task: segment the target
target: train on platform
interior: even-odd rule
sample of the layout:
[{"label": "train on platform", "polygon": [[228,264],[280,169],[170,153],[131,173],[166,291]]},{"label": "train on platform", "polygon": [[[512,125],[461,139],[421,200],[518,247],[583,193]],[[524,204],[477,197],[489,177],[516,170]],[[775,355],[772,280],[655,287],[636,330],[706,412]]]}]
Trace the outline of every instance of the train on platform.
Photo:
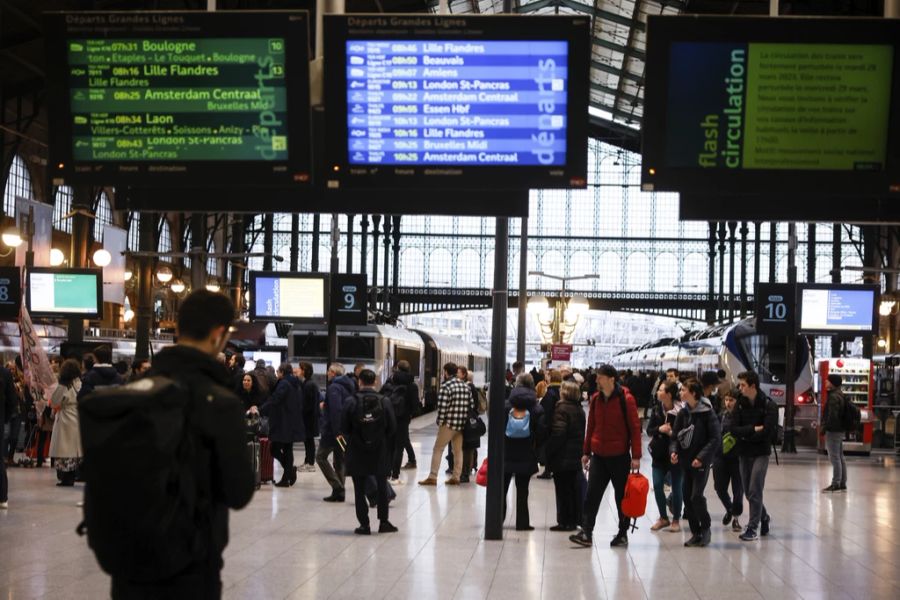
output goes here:
[{"label": "train on platform", "polygon": [[[757,372],[760,378],[760,389],[781,406],[780,417],[782,421],[786,392],[786,350],[784,337],[763,335],[756,332],[755,320],[751,318],[734,323],[686,333],[682,338],[665,338],[617,353],[610,361],[617,369],[648,373],[658,376],[673,368],[684,374],[699,376],[704,372],[724,370],[727,381],[736,385],[736,377],[740,372],[751,370]],[[811,349],[806,336],[797,336],[794,390],[796,398],[795,426],[798,444],[815,446],[818,406],[813,389],[814,368]]]},{"label": "train on platform", "polygon": [[[490,383],[491,354],[488,350],[455,337],[414,329],[384,325],[369,324],[357,326],[340,326],[337,330],[337,361],[350,370],[359,362],[375,372],[376,380],[382,386],[391,375],[395,362],[405,360],[410,364],[412,376],[418,384],[425,413],[437,407],[437,396],[441,383],[441,371],[445,363],[452,362],[465,367],[473,374],[475,386],[484,387]],[[287,358],[294,366],[302,360],[313,365],[314,379],[324,389],[328,357],[328,330],[326,326],[308,325],[295,325],[288,333]]]},{"label": "train on platform", "polygon": [[[436,406],[443,365],[450,361],[465,367],[474,374],[474,383],[480,387],[488,385],[490,376],[490,351],[455,337],[420,330],[377,324],[369,324],[364,326],[340,326],[337,330],[337,360],[351,370],[358,362],[375,371],[378,383],[384,384],[391,375],[394,364],[400,360],[406,360],[411,366],[411,373],[419,386],[425,412],[433,410]],[[314,377],[320,387],[324,389],[328,352],[328,339],[327,326],[296,325],[287,334],[287,359],[294,364],[304,361],[313,364]]]}]

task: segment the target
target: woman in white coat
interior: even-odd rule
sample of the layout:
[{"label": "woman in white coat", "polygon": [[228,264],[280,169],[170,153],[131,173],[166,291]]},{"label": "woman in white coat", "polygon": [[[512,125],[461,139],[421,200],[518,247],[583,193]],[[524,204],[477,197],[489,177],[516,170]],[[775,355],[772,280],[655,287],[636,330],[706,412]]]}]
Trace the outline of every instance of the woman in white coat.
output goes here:
[{"label": "woman in white coat", "polygon": [[77,470],[80,465],[83,454],[80,436],[77,403],[77,395],[81,385],[81,370],[79,362],[71,358],[62,363],[59,370],[58,385],[51,397],[51,406],[56,415],[50,445],[50,457],[55,458],[59,481],[58,486],[73,486]]}]

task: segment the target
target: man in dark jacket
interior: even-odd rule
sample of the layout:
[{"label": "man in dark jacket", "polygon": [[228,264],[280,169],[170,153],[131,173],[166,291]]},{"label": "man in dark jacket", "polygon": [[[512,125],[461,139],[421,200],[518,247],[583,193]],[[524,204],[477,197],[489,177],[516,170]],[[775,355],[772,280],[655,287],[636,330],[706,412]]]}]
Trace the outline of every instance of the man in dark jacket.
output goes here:
[{"label": "man in dark jacket", "polygon": [[[554,414],[557,404],[560,400],[560,391],[563,379],[562,370],[551,369],[549,373],[547,389],[540,403],[544,413],[547,426],[551,428],[554,421]],[[539,457],[545,465],[544,472],[536,477],[540,479],[549,479],[553,477],[553,472],[546,458],[546,449],[542,449]]]},{"label": "man in dark jacket", "polygon": [[377,514],[380,522],[379,533],[391,533],[399,530],[389,522],[389,502],[387,477],[390,467],[389,459],[390,441],[396,431],[396,422],[391,401],[375,391],[375,373],[369,369],[362,369],[358,375],[359,391],[348,400],[342,416],[342,428],[347,440],[346,468],[354,483],[356,517],[361,525],[353,531],[359,535],[367,535],[371,533],[368,511],[369,507],[365,491],[367,478],[375,476],[377,490]]},{"label": "man in dark jacket", "polygon": [[583,450],[582,463],[584,469],[589,468],[588,487],[584,507],[582,530],[568,539],[581,546],[592,546],[592,533],[605,490],[612,481],[619,518],[619,532],[609,544],[614,547],[623,547],[628,545],[627,530],[629,520],[621,511],[629,469],[639,469],[641,453],[641,436],[640,421],[635,400],[629,392],[616,383],[617,371],[612,365],[601,365],[596,374],[598,393],[591,401]]},{"label": "man in dark jacket", "polygon": [[77,395],[77,399],[80,400],[92,392],[98,387],[120,385],[125,383],[123,378],[111,363],[112,358],[111,353],[111,346],[104,344],[96,347],[92,352],[96,360],[89,371],[82,376],[82,385],[80,390]]},{"label": "man in dark jacket", "polygon": [[[259,408],[259,412],[269,417],[269,434],[272,456],[282,465],[284,472],[281,480],[274,485],[278,487],[288,487],[296,483],[296,470],[293,458],[293,443],[301,441],[305,438],[305,429],[303,419],[303,398],[300,380],[293,373],[293,366],[289,363],[283,363],[277,370],[278,381],[270,398]],[[257,412],[252,407],[250,412]]]},{"label": "man in dark jacket", "polygon": [[[401,360],[396,363],[394,372],[386,384],[382,387],[381,394],[389,399],[393,396],[397,397],[400,402],[400,409],[395,411],[396,429],[389,454],[391,483],[395,485],[400,483],[399,476],[404,450],[409,442],[409,427],[411,419],[416,412],[419,401],[419,391],[411,373],[411,367],[408,361]],[[415,460],[414,455],[409,458],[414,464]]]},{"label": "man in dark jacket", "polygon": [[845,492],[847,475],[842,442],[844,438],[843,414],[846,409],[846,400],[842,392],[842,379],[840,375],[829,374],[824,384],[827,395],[824,413],[824,419],[819,428],[824,432],[826,450],[833,469],[832,483],[822,491],[824,492]]},{"label": "man in dark jacket", "polygon": [[772,443],[775,437],[778,420],[778,406],[759,389],[759,375],[752,370],[738,374],[738,386],[741,396],[735,416],[732,431],[739,441],[739,457],[743,488],[750,507],[748,524],[746,530],[738,537],[743,541],[752,541],[758,539],[757,531],[763,536],[768,535],[770,519],[763,502],[763,493]]},{"label": "man in dark jacket", "polygon": [[[355,394],[356,388],[354,381],[346,375],[342,363],[333,363],[327,370],[327,383],[325,400],[320,404],[320,446],[316,455],[316,462],[332,489],[332,494],[322,500],[329,502],[345,502],[345,476],[344,461],[345,441],[342,430],[342,414],[349,398]],[[333,466],[328,461],[328,456],[333,453]]]},{"label": "man in dark jacket", "polygon": [[234,317],[234,306],[226,296],[200,289],[187,297],[180,307],[178,322],[178,344],[161,350],[155,357],[149,376],[160,375],[180,381],[190,390],[192,401],[189,420],[189,429],[195,437],[193,468],[197,488],[195,502],[205,514],[195,515],[206,550],[206,557],[170,580],[147,582],[124,581],[113,576],[112,594],[113,600],[137,598],[189,598],[216,599],[221,597],[220,571],[223,565],[222,553],[228,542],[228,508],[240,509],[250,501],[254,490],[253,472],[247,451],[243,410],[239,400],[229,389],[230,381],[227,371],[215,358],[227,341],[229,327]]},{"label": "man in dark jacket", "polygon": [[[18,402],[18,393],[15,386],[12,374],[0,364],[0,393],[2,397],[0,401],[0,510],[8,509],[8,480],[6,470],[6,458],[3,454],[6,447],[3,431],[6,423],[16,424],[13,417],[17,410]],[[10,437],[16,437],[18,428],[10,425]],[[13,442],[9,457],[11,459],[15,449],[15,442]]]},{"label": "man in dark jacket", "polygon": [[314,379],[313,364],[304,361],[299,363],[299,370],[301,374],[304,407],[303,414],[305,433],[304,443],[305,447],[305,460],[300,470],[307,472],[315,472],[315,459],[316,453],[315,438],[318,434],[318,414],[320,399],[320,391]]}]

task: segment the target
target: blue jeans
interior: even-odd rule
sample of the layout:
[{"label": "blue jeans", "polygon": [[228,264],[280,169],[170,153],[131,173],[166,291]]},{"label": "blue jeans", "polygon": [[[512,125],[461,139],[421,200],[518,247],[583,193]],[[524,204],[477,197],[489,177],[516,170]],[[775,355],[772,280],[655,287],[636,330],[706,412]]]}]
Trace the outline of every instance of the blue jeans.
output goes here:
[{"label": "blue jeans", "polygon": [[749,505],[749,515],[748,528],[757,531],[761,521],[767,521],[769,517],[763,502],[763,493],[769,461],[769,455],[761,456],[740,456],[740,469],[744,491]]},{"label": "blue jeans", "polygon": [[654,491],[654,496],[659,510],[660,518],[667,518],[667,509],[666,498],[664,488],[664,483],[667,474],[671,474],[672,486],[671,498],[672,502],[673,519],[680,519],[682,511],[683,473],[682,468],[673,465],[667,468],[652,467],[652,475]]},{"label": "blue jeans", "polygon": [[844,432],[829,432],[825,432],[825,443],[828,456],[833,468],[832,486],[837,486],[846,487],[847,474],[842,443],[844,436]]}]

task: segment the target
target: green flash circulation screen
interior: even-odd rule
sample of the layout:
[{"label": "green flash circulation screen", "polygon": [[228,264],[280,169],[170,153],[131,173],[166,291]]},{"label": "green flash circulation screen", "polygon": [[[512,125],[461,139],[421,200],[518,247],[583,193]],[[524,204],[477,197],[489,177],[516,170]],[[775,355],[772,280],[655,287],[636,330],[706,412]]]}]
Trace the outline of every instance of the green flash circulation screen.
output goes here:
[{"label": "green flash circulation screen", "polygon": [[130,179],[151,175],[150,185],[209,174],[217,166],[215,180],[266,175],[270,183],[307,182],[309,176],[308,47],[306,13],[263,13],[239,14],[223,13],[73,13],[49,16],[62,35],[49,44],[48,56],[58,58],[62,68],[59,110],[51,111],[64,134],[53,141],[55,171],[65,177],[87,175],[95,181]]},{"label": "green flash circulation screen", "polygon": [[[709,30],[696,30],[702,19],[668,19],[662,28],[650,27],[647,47],[654,51],[654,65],[648,54],[647,121],[644,134],[644,183],[656,189],[691,191],[714,188],[744,191],[782,191],[788,184],[811,190],[830,181],[856,182],[855,190],[888,193],[896,168],[896,139],[892,139],[892,109],[896,103],[897,39],[865,33],[871,21],[850,22],[842,32],[836,20],[787,19],[794,35],[787,36],[783,19],[713,18],[707,24]],[[676,21],[688,25],[686,33],[677,32],[670,26]],[[802,174],[806,179],[785,181],[788,173]]]},{"label": "green flash circulation screen", "polygon": [[80,316],[86,318],[98,318],[102,313],[102,272],[98,269],[63,269],[33,268],[28,272],[27,285],[27,293],[29,310],[35,316]]}]

